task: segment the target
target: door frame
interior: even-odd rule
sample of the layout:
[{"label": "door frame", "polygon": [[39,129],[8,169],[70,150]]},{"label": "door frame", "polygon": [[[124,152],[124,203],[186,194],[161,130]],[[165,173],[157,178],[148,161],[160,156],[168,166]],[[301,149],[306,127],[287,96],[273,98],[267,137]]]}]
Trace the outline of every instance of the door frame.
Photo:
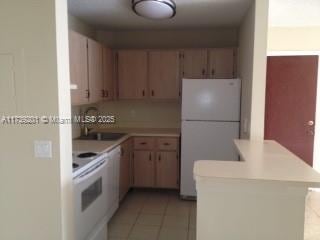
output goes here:
[{"label": "door frame", "polygon": [[[267,57],[272,56],[317,56],[319,57],[318,68],[317,87],[316,108],[315,130],[314,142],[314,146],[320,146],[320,51],[270,51],[267,53]],[[313,160],[313,168],[319,172],[320,174],[320,148],[314,147]]]}]

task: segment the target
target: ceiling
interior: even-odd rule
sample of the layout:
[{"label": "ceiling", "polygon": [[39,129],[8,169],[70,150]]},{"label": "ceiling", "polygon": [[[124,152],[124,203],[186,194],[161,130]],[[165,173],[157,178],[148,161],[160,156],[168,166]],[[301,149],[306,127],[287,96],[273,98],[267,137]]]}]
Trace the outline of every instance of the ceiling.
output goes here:
[{"label": "ceiling", "polygon": [[131,0],[68,0],[68,5],[70,14],[75,16],[92,25],[104,30],[121,30],[156,29],[179,29],[202,28],[225,27],[231,27],[240,25],[241,21],[250,5],[253,0],[175,0],[177,7],[177,14],[173,19],[163,20],[149,20],[135,15],[131,8]]},{"label": "ceiling", "polygon": [[316,26],[320,26],[320,0],[270,0],[269,15],[269,25],[273,27],[299,27]]}]

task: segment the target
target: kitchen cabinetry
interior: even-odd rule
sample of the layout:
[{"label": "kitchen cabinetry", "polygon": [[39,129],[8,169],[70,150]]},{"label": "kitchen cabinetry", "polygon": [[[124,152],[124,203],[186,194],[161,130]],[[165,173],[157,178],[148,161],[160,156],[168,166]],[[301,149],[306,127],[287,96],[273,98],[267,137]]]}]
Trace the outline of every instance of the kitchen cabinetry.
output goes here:
[{"label": "kitchen cabinetry", "polygon": [[76,89],[71,90],[71,100],[73,105],[87,104],[88,102],[87,93],[88,95],[88,67],[87,60],[88,56],[87,49],[87,38],[84,36],[73,31],[69,31],[69,44],[70,66],[70,80],[71,84],[76,86]]},{"label": "kitchen cabinetry", "polygon": [[118,95],[119,99],[179,99],[180,95],[181,83],[182,78],[200,79],[207,78],[236,78],[236,48],[216,48],[214,49],[196,49],[174,50],[121,50],[117,52]]},{"label": "kitchen cabinetry", "polygon": [[178,99],[180,90],[179,61],[179,51],[151,51],[149,54],[149,77],[150,91],[150,95],[152,99]]},{"label": "kitchen cabinetry", "polygon": [[154,153],[151,151],[134,151],[134,186],[137,187],[154,187],[155,183],[155,172]]},{"label": "kitchen cabinetry", "polygon": [[89,97],[89,103],[94,103],[99,101],[102,100],[103,96],[104,81],[103,77],[102,60],[102,45],[99,43],[91,39],[88,39],[88,67]]},{"label": "kitchen cabinetry", "polygon": [[114,97],[114,86],[113,77],[114,71],[113,56],[112,51],[110,48],[104,47],[102,49],[103,75],[103,99],[106,100],[112,100]]},{"label": "kitchen cabinetry", "polygon": [[132,180],[131,182],[132,176],[132,164],[131,160],[132,152],[132,139],[130,138],[121,144],[121,149],[120,168],[120,181],[119,198],[120,202],[129,190],[131,186]]},{"label": "kitchen cabinetry", "polygon": [[119,99],[141,99],[146,98],[148,94],[147,91],[147,70],[148,62],[147,51],[139,50],[120,50],[117,55],[118,69],[118,94]]},{"label": "kitchen cabinetry", "polygon": [[70,82],[75,87],[71,91],[71,99],[72,105],[80,105],[99,102],[104,99],[108,100],[113,98],[113,88],[112,77],[113,66],[111,50],[102,46],[100,43],[71,30],[69,32],[70,78]]},{"label": "kitchen cabinetry", "polygon": [[195,78],[193,79],[202,78],[212,78],[216,79],[227,78],[236,78],[236,65],[237,67],[236,48],[215,48],[213,49],[186,50],[182,51],[182,65],[183,69],[182,74],[184,78]]},{"label": "kitchen cabinetry", "polygon": [[157,152],[156,161],[156,187],[161,188],[178,188],[179,179],[178,178],[178,174],[179,168],[177,158],[178,160],[178,156],[177,152],[173,151],[174,152]]},{"label": "kitchen cabinetry", "polygon": [[236,50],[233,48],[219,48],[215,49],[210,49],[209,52],[209,78],[221,79],[222,78],[232,78],[236,77]]},{"label": "kitchen cabinetry", "polygon": [[182,54],[183,77],[186,78],[192,78],[190,79],[196,78],[194,79],[201,78],[206,78],[207,74],[208,62],[208,53],[207,49],[194,49],[192,50],[184,50]]},{"label": "kitchen cabinetry", "polygon": [[134,137],[134,158],[133,162],[134,166],[134,186],[137,187],[166,188],[171,189],[175,189],[179,188],[179,161],[178,138],[170,137]]}]

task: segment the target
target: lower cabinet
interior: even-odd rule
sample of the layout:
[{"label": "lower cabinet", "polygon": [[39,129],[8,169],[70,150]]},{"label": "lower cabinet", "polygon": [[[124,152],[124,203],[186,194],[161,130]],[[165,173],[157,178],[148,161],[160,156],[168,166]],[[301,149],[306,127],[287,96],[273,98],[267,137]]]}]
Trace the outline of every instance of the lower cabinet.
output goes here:
[{"label": "lower cabinet", "polygon": [[179,171],[178,156],[177,152],[157,152],[156,163],[156,187],[159,188],[166,188],[175,189],[179,187],[179,178],[178,173]]},{"label": "lower cabinet", "polygon": [[132,184],[136,187],[154,187],[155,183],[155,175],[154,166],[155,168],[154,159],[154,153],[151,151],[134,151],[134,175],[133,180],[134,178],[134,184]]},{"label": "lower cabinet", "polygon": [[175,189],[179,189],[179,165],[178,142],[178,138],[150,137],[134,137],[134,155],[133,161],[134,169],[133,173],[134,177],[133,186],[135,187],[158,188]]}]

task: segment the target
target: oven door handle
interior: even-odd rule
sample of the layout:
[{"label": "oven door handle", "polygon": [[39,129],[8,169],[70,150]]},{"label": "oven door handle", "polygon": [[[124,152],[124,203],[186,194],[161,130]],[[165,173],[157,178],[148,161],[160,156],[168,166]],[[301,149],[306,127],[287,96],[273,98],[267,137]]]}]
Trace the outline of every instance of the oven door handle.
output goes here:
[{"label": "oven door handle", "polygon": [[95,165],[89,169],[85,172],[80,175],[80,176],[75,179],[74,180],[74,184],[79,184],[86,180],[95,174],[103,168],[107,163],[107,162],[108,161],[104,160],[100,162],[96,165]]}]

